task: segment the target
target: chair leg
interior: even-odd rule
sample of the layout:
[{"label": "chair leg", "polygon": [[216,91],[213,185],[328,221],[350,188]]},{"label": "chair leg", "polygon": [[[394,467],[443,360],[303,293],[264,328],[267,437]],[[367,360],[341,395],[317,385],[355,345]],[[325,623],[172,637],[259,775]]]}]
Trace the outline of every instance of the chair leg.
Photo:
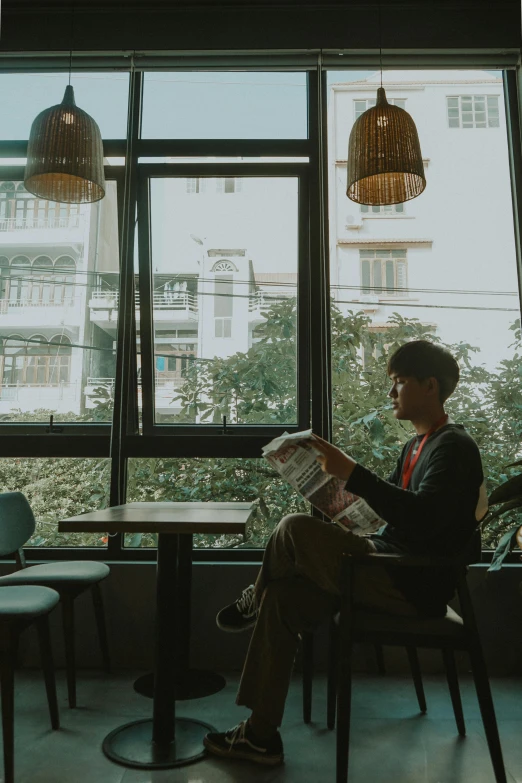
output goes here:
[{"label": "chair leg", "polygon": [[314,634],[303,631],[302,638],[303,666],[303,721],[307,724],[311,722],[312,699],[313,666],[314,646]]},{"label": "chair leg", "polygon": [[347,783],[348,779],[349,747],[350,736],[351,702],[352,675],[351,668],[351,644],[348,649],[343,650],[343,654],[338,668],[337,715],[336,756],[336,783]]},{"label": "chair leg", "polygon": [[14,650],[18,634],[8,629],[8,633],[12,634],[8,648],[0,653],[0,684],[2,719],[2,726],[4,753],[4,767],[5,783],[14,783]]},{"label": "chair leg", "polygon": [[466,732],[462,705],[458,677],[453,650],[448,648],[443,648],[442,653],[450,694],[458,732],[460,736],[465,736]]},{"label": "chair leg", "polygon": [[331,730],[335,729],[336,713],[337,677],[338,659],[338,627],[336,622],[332,620],[330,625],[329,636],[328,666],[327,679],[327,727]]},{"label": "chair leg", "polygon": [[65,593],[61,595],[63,628],[65,652],[67,681],[68,698],[69,708],[76,708],[76,684],[75,661],[75,644],[74,597]]},{"label": "chair leg", "polygon": [[382,645],[375,644],[374,647],[377,666],[378,672],[381,675],[386,675],[386,670],[383,649]]},{"label": "chair leg", "polygon": [[419,706],[420,712],[424,714],[427,712],[427,708],[424,691],[421,671],[416,647],[408,646],[406,649],[414,685]]},{"label": "chair leg", "polygon": [[92,587],[92,596],[96,622],[102,657],[105,669],[109,674],[111,670],[111,663],[110,659],[107,635],[104,607],[102,595],[99,583],[95,583]]},{"label": "chair leg", "polygon": [[506,775],[492,696],[486,667],[481,648],[474,644],[470,651],[471,666],[478,700],[495,777],[496,783],[507,783]]},{"label": "chair leg", "polygon": [[39,638],[40,652],[43,672],[52,728],[57,731],[60,727],[55,676],[50,638],[48,614],[38,620],[36,624]]}]

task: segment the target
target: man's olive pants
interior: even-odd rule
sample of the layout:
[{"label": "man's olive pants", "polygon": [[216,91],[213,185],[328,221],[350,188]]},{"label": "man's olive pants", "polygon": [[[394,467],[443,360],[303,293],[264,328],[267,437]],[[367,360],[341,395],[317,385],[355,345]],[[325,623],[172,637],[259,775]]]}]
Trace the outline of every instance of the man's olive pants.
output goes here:
[{"label": "man's olive pants", "polygon": [[[340,592],[339,581],[342,552],[362,554],[376,551],[370,539],[356,536],[329,522],[325,522],[305,514],[292,514],[283,518],[269,539],[260,572],[255,585],[259,614],[253,633],[243,670],[236,703],[249,708],[265,721],[277,727],[281,724],[300,632],[314,630],[320,622],[333,613]],[[374,566],[354,570],[354,600],[356,604],[396,614],[416,615],[417,611],[394,585],[388,573],[384,568]]]}]

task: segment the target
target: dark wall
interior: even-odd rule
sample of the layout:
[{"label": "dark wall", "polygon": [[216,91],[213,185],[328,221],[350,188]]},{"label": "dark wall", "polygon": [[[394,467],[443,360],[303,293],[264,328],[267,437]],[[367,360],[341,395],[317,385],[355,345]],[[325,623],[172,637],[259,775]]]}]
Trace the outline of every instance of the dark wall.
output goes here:
[{"label": "dark wall", "polygon": [[[36,3],[32,0],[3,0],[0,51],[61,51],[69,49],[71,38],[71,6],[75,5],[74,46],[75,51],[140,50],[168,50],[329,49],[374,49],[379,47],[378,5],[372,2],[314,3],[282,3],[276,6],[251,2],[220,4],[192,2],[189,9],[182,3],[134,3],[94,2],[87,6],[77,2]],[[519,48],[521,39],[520,3],[513,0],[445,2],[441,0],[409,2],[382,1],[382,49],[428,49]]]},{"label": "dark wall", "polygon": [[[250,634],[224,634],[215,625],[216,612],[239,595],[243,588],[254,581],[258,570],[255,564],[196,564],[193,570],[192,628],[191,663],[193,667],[212,669],[224,672],[239,671],[244,661]],[[102,584],[114,669],[147,670],[153,666],[153,655],[156,566],[152,564],[112,564],[110,577]],[[490,675],[519,675],[522,670],[522,567],[518,565],[504,567],[500,572],[486,575],[486,566],[473,566],[468,577]],[[102,668],[91,600],[87,593],[77,598],[77,663],[79,668]],[[20,665],[31,668],[40,665],[35,629],[28,629],[21,638]],[[60,611],[58,607],[51,615],[52,634],[56,665],[62,669],[64,663]],[[408,662],[403,649],[386,648],[386,661],[389,672],[408,673]],[[323,626],[317,634],[315,662],[318,670],[326,669],[327,627]],[[424,672],[443,672],[439,651],[421,651]],[[354,664],[357,670],[373,670],[373,649],[358,648]],[[464,674],[470,670],[466,654],[458,656],[459,669]],[[1,564],[0,575],[13,571],[13,566]]]}]

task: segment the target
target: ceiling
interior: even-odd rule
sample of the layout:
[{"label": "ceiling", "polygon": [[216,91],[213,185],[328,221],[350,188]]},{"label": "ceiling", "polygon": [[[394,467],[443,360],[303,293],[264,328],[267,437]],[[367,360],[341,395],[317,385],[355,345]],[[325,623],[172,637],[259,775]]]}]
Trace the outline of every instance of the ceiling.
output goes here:
[{"label": "ceiling", "polygon": [[312,7],[317,9],[356,8],[380,7],[384,11],[392,7],[404,9],[421,7],[435,11],[440,10],[470,10],[488,7],[497,14],[504,8],[520,8],[520,0],[365,0],[307,0],[125,0],[123,8],[121,0],[3,0],[2,11],[6,13],[22,13],[28,9],[51,10],[70,13],[72,9],[79,12],[92,12],[96,9],[109,11],[117,10],[124,13],[134,10],[148,11],[159,10],[171,10],[207,7],[228,9],[236,7],[245,7],[252,6],[269,8],[281,8]]}]

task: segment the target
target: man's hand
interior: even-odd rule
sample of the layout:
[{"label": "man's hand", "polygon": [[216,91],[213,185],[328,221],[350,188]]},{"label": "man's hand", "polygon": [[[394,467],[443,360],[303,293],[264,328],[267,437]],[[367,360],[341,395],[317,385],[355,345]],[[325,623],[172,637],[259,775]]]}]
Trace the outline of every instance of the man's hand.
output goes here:
[{"label": "man's hand", "polygon": [[322,453],[317,456],[317,461],[321,463],[322,470],[344,481],[348,481],[357,463],[354,460],[339,449],[313,433],[311,440],[312,446]]}]

